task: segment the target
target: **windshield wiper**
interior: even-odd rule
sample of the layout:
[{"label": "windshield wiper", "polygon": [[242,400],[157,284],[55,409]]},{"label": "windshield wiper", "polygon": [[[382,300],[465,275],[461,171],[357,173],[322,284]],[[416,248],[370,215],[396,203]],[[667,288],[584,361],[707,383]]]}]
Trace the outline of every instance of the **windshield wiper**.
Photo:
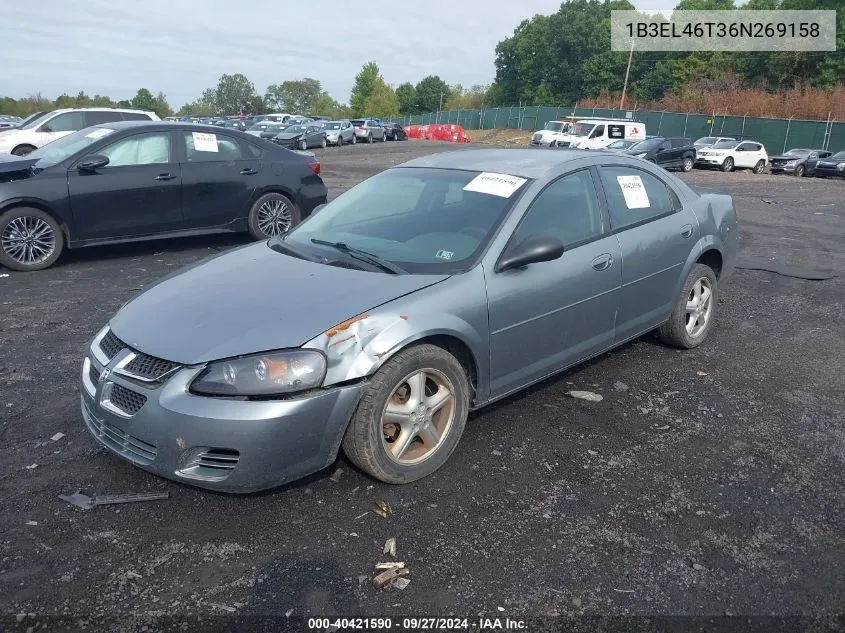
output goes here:
[{"label": "windshield wiper", "polygon": [[315,262],[322,262],[323,258],[317,257],[310,253],[302,249],[293,246],[289,243],[285,242],[283,237],[279,236],[275,236],[269,240],[269,245],[272,250],[308,261]]},{"label": "windshield wiper", "polygon": [[392,274],[406,274],[407,272],[402,268],[371,253],[355,248],[349,246],[342,242],[333,242],[312,238],[311,242],[315,244],[334,248],[354,258],[372,265]]}]

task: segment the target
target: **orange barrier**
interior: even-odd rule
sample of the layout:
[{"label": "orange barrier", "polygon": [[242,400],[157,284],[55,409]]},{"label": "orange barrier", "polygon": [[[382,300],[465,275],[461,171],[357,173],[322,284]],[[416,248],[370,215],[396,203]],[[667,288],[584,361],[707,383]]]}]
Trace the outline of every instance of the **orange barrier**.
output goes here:
[{"label": "orange barrier", "polygon": [[426,140],[435,140],[446,141],[456,143],[470,143],[471,139],[460,125],[448,124],[432,124],[428,125],[415,125],[403,126],[409,139]]}]

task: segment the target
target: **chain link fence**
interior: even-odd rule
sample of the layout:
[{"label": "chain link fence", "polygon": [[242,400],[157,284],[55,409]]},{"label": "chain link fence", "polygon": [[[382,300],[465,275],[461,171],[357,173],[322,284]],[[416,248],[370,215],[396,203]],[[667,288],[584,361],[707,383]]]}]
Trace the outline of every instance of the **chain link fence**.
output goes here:
[{"label": "chain link fence", "polygon": [[706,136],[728,136],[740,139],[755,140],[764,144],[770,154],[776,154],[791,148],[799,147],[837,151],[845,150],[845,123],[833,120],[823,121],[767,118],[714,113],[710,115],[705,114],[639,110],[630,111],[609,109],[535,106],[514,106],[469,110],[455,110],[435,112],[422,115],[405,116],[401,121],[402,125],[417,124],[457,124],[468,130],[515,129],[530,131],[541,129],[546,122],[563,118],[633,118],[646,124],[648,135],[679,136],[695,138]]}]

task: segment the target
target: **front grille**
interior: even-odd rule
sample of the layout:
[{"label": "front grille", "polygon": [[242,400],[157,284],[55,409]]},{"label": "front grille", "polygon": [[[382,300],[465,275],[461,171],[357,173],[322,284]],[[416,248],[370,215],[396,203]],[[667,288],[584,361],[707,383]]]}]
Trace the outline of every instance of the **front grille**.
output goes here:
[{"label": "front grille", "polygon": [[202,447],[190,450],[182,458],[182,466],[177,473],[188,478],[206,481],[221,481],[230,476],[237,466],[239,461],[239,451],[232,449],[227,449]]},{"label": "front grille", "polygon": [[96,385],[99,379],[100,371],[99,373],[92,362],[89,369],[89,378],[92,384]]},{"label": "front grille", "polygon": [[566,141],[558,141],[557,144],[558,147],[568,147],[570,146],[570,142]]},{"label": "front grille", "polygon": [[136,357],[125,367],[126,371],[138,377],[153,380],[159,379],[179,366],[177,363],[161,359],[138,352]]},{"label": "front grille", "polygon": [[126,348],[126,345],[114,334],[112,330],[109,330],[105,337],[100,341],[100,348],[109,360],[113,359],[120,351]]},{"label": "front grille", "polygon": [[149,465],[155,460],[157,453],[156,446],[143,441],[95,417],[86,404],[86,420],[91,431],[100,442],[130,460],[140,465]]},{"label": "front grille", "polygon": [[109,399],[112,404],[129,415],[133,415],[139,411],[142,406],[146,403],[147,397],[124,387],[118,384],[113,384]]}]

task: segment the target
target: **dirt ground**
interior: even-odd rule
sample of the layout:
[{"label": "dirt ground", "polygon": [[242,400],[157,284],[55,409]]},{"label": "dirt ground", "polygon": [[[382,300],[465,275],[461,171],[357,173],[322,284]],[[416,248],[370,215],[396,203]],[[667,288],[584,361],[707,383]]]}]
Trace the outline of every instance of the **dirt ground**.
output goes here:
[{"label": "dirt ground", "polygon": [[[86,249],[69,253],[53,269],[29,275],[0,270],[0,594],[0,630],[24,630],[60,620],[79,630],[93,618],[117,618],[114,630],[140,630],[145,617],[201,618],[209,631],[226,617],[271,616],[278,630],[304,616],[387,616],[700,615],[834,615],[845,605],[845,380],[845,181],[693,171],[682,179],[734,195],[742,237],[741,268],[724,285],[715,327],[707,344],[690,353],[671,350],[646,337],[471,416],[464,438],[449,463],[432,477],[406,486],[387,486],[367,478],[342,458],[332,468],[284,489],[246,497],[218,495],[158,479],[101,450],[84,428],[79,410],[78,378],[84,342],[135,292],[176,268],[247,241],[239,236],[224,236]],[[332,197],[379,170],[430,152],[479,148],[412,141],[318,150]],[[398,556],[411,569],[408,588],[375,590],[368,579],[388,537],[398,539]],[[80,509],[58,499],[79,489],[90,495],[168,490],[168,500]],[[564,395],[573,388],[603,393],[602,402],[576,401]],[[389,501],[394,513],[387,521],[372,513],[377,500]],[[836,275],[829,280],[813,281],[749,268],[763,267],[798,277]]]}]

